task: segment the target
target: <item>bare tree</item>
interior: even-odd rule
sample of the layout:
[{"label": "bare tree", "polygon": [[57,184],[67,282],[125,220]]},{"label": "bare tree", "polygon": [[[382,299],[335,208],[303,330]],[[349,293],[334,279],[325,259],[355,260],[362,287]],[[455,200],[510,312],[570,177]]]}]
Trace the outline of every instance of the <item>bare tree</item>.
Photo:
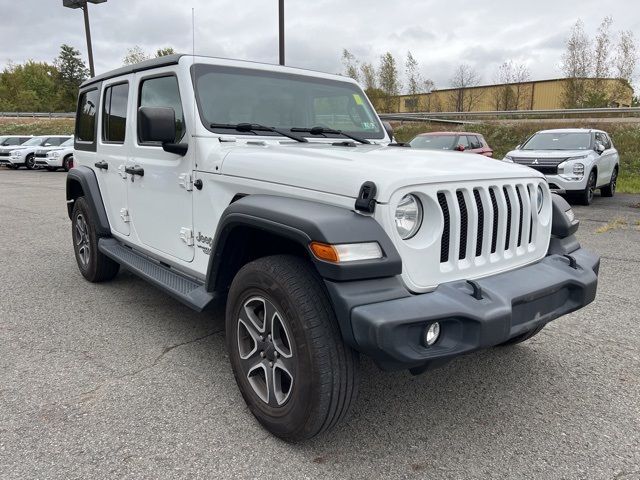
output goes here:
[{"label": "bare tree", "polygon": [[353,78],[354,80],[359,81],[359,63],[353,54],[346,49],[343,49],[342,57],[342,61],[344,68],[344,74],[349,77]]},{"label": "bare tree", "polygon": [[459,112],[470,111],[476,106],[481,99],[482,95],[482,91],[472,87],[477,87],[480,83],[480,76],[474,68],[466,64],[462,64],[457,67],[450,82],[453,89],[449,95],[448,102],[448,106],[450,110]]},{"label": "bare tree", "polygon": [[615,77],[619,80],[614,92],[614,97],[616,101],[624,96],[624,91],[627,90],[634,80],[635,72],[638,60],[638,49],[634,37],[633,32],[629,31],[621,31],[619,37],[613,62],[613,68]]},{"label": "bare tree", "polygon": [[150,59],[149,55],[139,46],[137,44],[135,47],[129,48],[126,55],[123,60],[123,65],[132,65]]},{"label": "bare tree", "polygon": [[510,60],[502,63],[499,67],[494,77],[494,81],[497,85],[493,90],[493,97],[496,110],[517,110],[530,108],[531,102],[532,88],[530,83],[530,74],[528,68],[525,64],[519,63]]},{"label": "bare tree", "polygon": [[591,60],[590,41],[584,31],[584,23],[579,18],[572,28],[570,36],[566,43],[566,50],[562,57],[562,61],[561,66],[566,78],[565,86],[563,96],[563,103],[566,108],[578,108],[584,105],[586,94],[586,80],[591,70]]},{"label": "bare tree", "polygon": [[390,52],[387,52],[380,57],[380,65],[378,71],[378,84],[382,92],[384,108],[386,112],[391,112],[397,109],[397,99],[395,98],[399,93],[401,87],[401,83],[399,79],[397,64],[396,60]]}]

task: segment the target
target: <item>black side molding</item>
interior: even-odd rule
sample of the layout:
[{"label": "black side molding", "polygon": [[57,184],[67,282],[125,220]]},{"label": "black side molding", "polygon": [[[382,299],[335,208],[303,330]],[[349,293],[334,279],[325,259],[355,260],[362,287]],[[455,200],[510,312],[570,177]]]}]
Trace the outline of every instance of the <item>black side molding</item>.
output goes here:
[{"label": "black side molding", "polygon": [[99,236],[109,236],[111,232],[105,208],[103,202],[95,173],[91,168],[84,166],[79,166],[70,170],[67,175],[66,186],[66,191],[67,205],[69,218],[71,218],[73,207],[73,201],[80,196],[84,196],[91,211],[92,216],[96,219],[96,228]]},{"label": "black side molding", "polygon": [[[224,271],[226,262],[230,261],[230,255],[224,253],[234,228],[245,227],[281,237],[298,245],[308,253],[321,277],[336,281],[358,280],[399,275],[402,270],[402,261],[396,249],[384,230],[374,219],[344,208],[299,199],[265,195],[249,195],[236,200],[223,212],[214,241],[207,274],[206,286],[209,291],[214,291],[217,277]],[[344,264],[334,264],[316,259],[308,248],[311,241],[333,244],[372,242],[378,242],[385,256],[380,259],[352,262]]]}]

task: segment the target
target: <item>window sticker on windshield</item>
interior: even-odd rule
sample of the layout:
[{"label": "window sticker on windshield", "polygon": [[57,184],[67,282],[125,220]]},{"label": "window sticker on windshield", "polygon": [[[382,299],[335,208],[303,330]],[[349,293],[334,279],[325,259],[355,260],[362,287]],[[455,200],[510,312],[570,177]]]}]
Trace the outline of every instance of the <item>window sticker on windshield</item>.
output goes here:
[{"label": "window sticker on windshield", "polygon": [[363,129],[368,130],[375,130],[376,128],[375,124],[371,122],[363,122],[362,125]]},{"label": "window sticker on windshield", "polygon": [[353,95],[354,101],[355,99],[356,104],[361,105],[365,104],[364,103],[363,100],[359,94],[354,93]]}]

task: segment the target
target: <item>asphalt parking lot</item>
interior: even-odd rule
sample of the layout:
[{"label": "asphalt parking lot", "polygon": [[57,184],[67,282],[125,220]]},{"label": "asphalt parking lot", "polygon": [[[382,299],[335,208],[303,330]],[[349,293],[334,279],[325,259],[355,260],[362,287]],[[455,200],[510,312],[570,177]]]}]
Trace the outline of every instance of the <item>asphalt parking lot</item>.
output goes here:
[{"label": "asphalt parking lot", "polygon": [[441,369],[416,377],[404,372],[382,373],[368,359],[363,361],[360,395],[350,419],[330,433],[300,445],[288,445],[264,432],[246,409],[237,388],[224,350],[223,313],[197,314],[127,272],[123,272],[112,282],[96,286],[83,280],[76,267],[70,237],[70,223],[65,210],[64,173],[0,170],[0,478],[83,478],[460,478],[639,479],[640,470],[640,196],[618,194],[614,199],[596,198],[592,207],[575,207],[582,224],[578,235],[581,243],[603,255],[599,291],[594,304],[553,323],[526,344],[468,355]]}]

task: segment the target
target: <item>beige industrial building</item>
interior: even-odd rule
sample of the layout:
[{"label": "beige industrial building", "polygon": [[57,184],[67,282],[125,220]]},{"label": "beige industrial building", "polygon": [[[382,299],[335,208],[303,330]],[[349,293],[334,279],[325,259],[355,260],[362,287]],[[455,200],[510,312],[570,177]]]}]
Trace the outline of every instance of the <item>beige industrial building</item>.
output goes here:
[{"label": "beige industrial building", "polygon": [[592,78],[578,79],[569,79],[563,78],[506,84],[481,86],[458,89],[444,89],[416,95],[401,95],[397,97],[395,112],[491,111],[518,110],[545,110],[565,108],[567,91],[587,92],[597,90],[606,93],[607,106],[616,107],[628,107],[632,105],[633,89],[626,81],[617,79],[596,79]]}]

